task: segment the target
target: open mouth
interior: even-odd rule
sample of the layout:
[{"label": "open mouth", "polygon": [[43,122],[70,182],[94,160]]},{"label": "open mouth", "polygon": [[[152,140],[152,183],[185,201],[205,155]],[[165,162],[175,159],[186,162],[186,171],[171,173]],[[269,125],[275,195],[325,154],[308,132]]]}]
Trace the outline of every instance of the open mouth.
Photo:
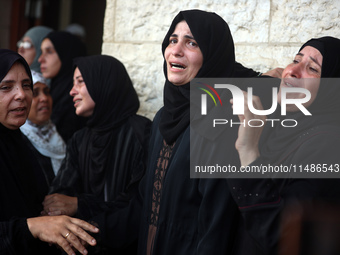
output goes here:
[{"label": "open mouth", "polygon": [[297,87],[297,85],[300,81],[294,78],[284,78],[283,81],[285,86],[290,87]]},{"label": "open mouth", "polygon": [[179,69],[182,70],[186,69],[186,66],[176,63],[170,63],[171,67],[175,69]]},{"label": "open mouth", "polygon": [[47,111],[50,109],[46,106],[42,106],[44,107],[41,107],[37,110],[42,111]]},{"label": "open mouth", "polygon": [[22,115],[26,113],[26,109],[28,108],[24,107],[18,107],[20,108],[16,108],[10,111],[12,112],[12,113],[16,115]]},{"label": "open mouth", "polygon": [[17,108],[11,111],[15,111],[20,112],[25,110],[27,108]]},{"label": "open mouth", "polygon": [[76,107],[79,103],[80,102],[82,101],[79,99],[76,100],[74,100],[74,107]]}]

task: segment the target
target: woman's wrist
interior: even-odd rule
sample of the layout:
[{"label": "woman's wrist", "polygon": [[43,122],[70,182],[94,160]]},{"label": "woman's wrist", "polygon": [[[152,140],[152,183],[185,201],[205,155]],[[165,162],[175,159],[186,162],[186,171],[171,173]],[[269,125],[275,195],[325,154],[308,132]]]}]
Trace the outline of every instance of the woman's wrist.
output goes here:
[{"label": "woman's wrist", "polygon": [[37,236],[34,232],[34,225],[33,221],[34,223],[34,218],[28,218],[27,221],[27,225],[29,230],[34,238],[37,238]]},{"label": "woman's wrist", "polygon": [[257,159],[260,155],[259,150],[256,148],[252,148],[254,149],[246,149],[237,151],[239,152],[240,161],[242,166],[246,166],[250,164]]}]

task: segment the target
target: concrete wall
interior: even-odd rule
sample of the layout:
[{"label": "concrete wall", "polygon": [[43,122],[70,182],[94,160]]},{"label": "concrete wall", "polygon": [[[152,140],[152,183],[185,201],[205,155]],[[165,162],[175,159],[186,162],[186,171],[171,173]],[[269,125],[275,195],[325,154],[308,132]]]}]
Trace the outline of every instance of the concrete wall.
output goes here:
[{"label": "concrete wall", "polygon": [[161,43],[174,17],[180,10],[191,9],[198,9],[216,12],[229,24],[234,39],[236,54],[236,60],[251,68],[263,72],[275,67],[284,67],[291,62],[298,49],[304,42],[313,37],[319,37],[328,35],[340,38],[340,0],[334,0],[209,0],[192,0],[187,2],[181,1],[151,0],[107,0],[104,27],[102,54],[112,55],[124,63],[132,79],[141,101],[141,107],[139,113],[152,119],[155,113],[164,104],[162,99],[164,82],[163,67],[163,58],[161,52]]}]

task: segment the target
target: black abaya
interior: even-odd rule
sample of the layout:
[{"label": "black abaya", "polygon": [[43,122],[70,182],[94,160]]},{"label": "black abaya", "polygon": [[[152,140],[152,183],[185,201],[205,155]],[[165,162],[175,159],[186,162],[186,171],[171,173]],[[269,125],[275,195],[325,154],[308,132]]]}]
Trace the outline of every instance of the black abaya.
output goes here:
[{"label": "black abaya", "polygon": [[[83,219],[87,219],[107,209],[109,205],[105,202],[113,202],[119,197],[128,201],[136,192],[137,186],[145,171],[146,151],[151,123],[149,119],[136,114],[139,107],[138,97],[126,70],[121,62],[111,56],[99,55],[74,59],[75,66],[79,68],[88,91],[95,104],[94,112],[89,118],[85,127],[74,134],[67,147],[66,157],[50,189],[50,193],[60,193],[78,197],[78,210],[77,215]],[[115,249],[112,253],[119,254],[125,254],[122,250]]]},{"label": "black abaya", "polygon": [[[48,184],[44,174],[33,154],[27,146],[23,139],[23,135],[19,129],[15,130],[8,129],[0,123],[0,172],[1,176],[0,181],[0,254],[53,254],[56,250],[49,248],[47,244],[33,238],[27,227],[26,218],[31,217],[39,216],[42,209],[42,201],[48,190]],[[31,75],[29,67],[23,58],[16,53],[8,50],[0,50],[0,80],[2,81],[5,76],[15,62],[18,61],[24,66],[31,80]]]}]

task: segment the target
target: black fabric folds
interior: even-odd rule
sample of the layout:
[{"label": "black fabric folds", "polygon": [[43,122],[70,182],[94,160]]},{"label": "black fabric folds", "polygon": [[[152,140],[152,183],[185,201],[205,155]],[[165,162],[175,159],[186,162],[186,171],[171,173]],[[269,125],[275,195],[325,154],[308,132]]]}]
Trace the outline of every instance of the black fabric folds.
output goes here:
[{"label": "black fabric folds", "polygon": [[[98,131],[104,131],[112,128],[118,125],[128,117],[136,113],[139,107],[139,99],[128,74],[123,64],[112,56],[99,55],[97,56],[93,56],[78,58],[74,60],[74,64],[79,68],[90,95],[96,104],[93,114],[88,121],[86,125]],[[114,102],[108,106],[107,102]]]},{"label": "black fabric folds", "polygon": [[[306,46],[311,46],[318,50],[323,56],[320,85],[315,101],[307,108],[313,116],[306,116],[300,111],[287,113],[286,118],[297,120],[298,126],[291,128],[278,125],[273,128],[267,124],[262,134],[259,147],[261,156],[251,163],[249,167],[274,166],[309,168],[298,179],[293,172],[268,172],[262,175],[270,178],[227,179],[228,185],[241,212],[245,232],[241,227],[236,250],[238,254],[291,254],[295,252],[305,254],[304,246],[313,247],[314,243],[322,243],[322,237],[326,234],[332,238],[335,234],[328,230],[320,236],[313,234],[311,239],[310,232],[320,233],[317,228],[304,230],[305,223],[300,225],[302,218],[302,209],[308,208],[308,215],[312,215],[319,209],[327,213],[324,205],[331,203],[339,204],[339,180],[335,178],[327,178],[327,173],[321,172],[322,178],[315,178],[310,174],[314,173],[313,166],[324,165],[331,168],[339,163],[340,138],[340,87],[337,79],[332,79],[340,76],[340,40],[332,37],[324,37],[310,40],[302,46],[299,52]],[[279,108],[269,119],[282,119]],[[310,217],[307,223],[312,225],[316,222]],[[290,236],[294,236],[295,243],[288,241]],[[291,207],[293,211],[284,211]],[[323,225],[325,219],[320,219]],[[295,229],[300,229],[297,235]],[[248,249],[252,246],[256,249]]]},{"label": "black fabric folds", "polygon": [[[93,112],[89,118],[85,127],[75,133],[68,144],[66,156],[58,173],[50,188],[50,193],[59,193],[78,197],[78,206],[77,217],[87,220],[102,212],[107,211],[112,204],[128,203],[131,198],[138,192],[138,185],[145,172],[146,164],[146,154],[151,125],[151,120],[136,114],[139,107],[139,99],[123,63],[113,57],[104,55],[95,56],[82,57],[74,59],[74,68],[78,68],[88,91],[95,104]],[[102,236],[97,238],[98,244],[94,249],[95,254],[136,254],[136,235],[130,235],[130,242],[123,247],[109,247],[112,241],[111,239],[108,246],[101,241]],[[105,232],[107,226],[100,231]]]},{"label": "black fabric folds", "polygon": [[[27,63],[22,56],[10,50],[4,49],[0,49],[0,57],[1,62],[0,75],[0,80],[1,82],[16,61],[18,61],[23,64],[24,67],[27,73],[31,80],[32,82],[32,78],[30,68]],[[33,82],[31,85],[33,91]]]},{"label": "black fabric folds", "polygon": [[53,100],[53,109],[51,117],[52,122],[55,124],[59,133],[66,143],[73,133],[81,128],[85,125],[86,119],[75,114],[75,110],[73,105],[72,98],[69,93],[73,86],[73,71],[72,67],[74,58],[86,55],[86,48],[79,38],[67,32],[61,31],[49,33],[46,38],[50,39],[62,63],[61,68],[56,77],[52,78],[51,83],[51,88],[50,92]]},{"label": "black fabric folds", "polygon": [[[221,17],[216,14],[197,10],[190,10],[188,11],[181,11],[174,19],[163,41],[162,46],[163,57],[166,48],[169,43],[169,39],[177,24],[183,20],[186,21],[195,39],[198,44],[203,55],[203,64],[196,77],[196,78],[203,77],[207,78],[212,77],[233,77],[235,62],[234,45],[231,33],[227,23]],[[167,78],[166,63],[164,60],[164,72],[166,79],[164,90],[164,110],[163,108],[160,124],[160,130],[168,144],[173,143],[180,134],[189,124],[190,113],[189,109],[190,103],[190,92],[189,94],[190,83],[180,86],[174,86]]]},{"label": "black fabric folds", "polygon": [[134,182],[139,180],[144,171],[145,151],[151,121],[141,116],[136,115],[139,105],[139,99],[126,70],[123,64],[113,57],[101,55],[76,58],[73,66],[79,68],[88,91],[95,104],[94,112],[89,118],[86,127],[75,133],[68,145],[66,158],[51,188],[50,193],[60,192],[75,196],[82,194],[90,194],[102,201],[113,201],[119,193],[125,191],[132,175],[136,178]]},{"label": "black fabric folds", "polygon": [[[20,130],[9,130],[0,123],[0,154],[1,152],[0,163],[1,175],[0,186],[1,194],[0,205],[2,209],[0,212],[0,221],[9,220],[12,216],[25,217],[29,217],[38,216],[42,208],[41,203],[48,190],[46,182],[40,168],[34,160],[29,148],[25,144]],[[36,170],[37,166],[39,170]]]},{"label": "black fabric folds", "polygon": [[[24,141],[20,129],[12,130],[7,128],[0,122],[0,209],[0,254],[55,254],[49,249],[47,244],[34,239],[28,230],[25,218],[30,217],[39,216],[42,209],[42,201],[48,190],[47,183],[43,173],[33,155]],[[29,66],[23,58],[15,52],[8,50],[0,49],[0,80],[1,82],[15,62],[19,62],[24,66],[27,73],[31,80],[32,80]],[[1,97],[7,96],[1,93]]]},{"label": "black fabric folds", "polygon": [[[0,215],[0,220],[7,220],[14,216],[29,216],[38,215],[37,205],[42,201],[43,197],[39,197],[38,191],[36,188],[36,183],[34,177],[34,166],[29,158],[28,149],[24,144],[20,130],[12,130],[8,129],[0,123],[0,168],[2,177],[0,182],[1,190]],[[18,54],[12,51],[0,49],[0,56],[1,65],[0,72],[0,80],[1,82],[13,65],[18,61],[25,67],[26,71],[32,81],[30,69],[25,60]]]},{"label": "black fabric folds", "polygon": [[[118,152],[114,148],[122,137],[118,137],[119,131],[130,116],[135,115],[139,107],[139,101],[128,74],[125,68],[121,62],[110,56],[100,55],[80,58],[75,59],[74,64],[79,68],[89,93],[96,104],[94,111],[87,124],[90,129],[85,137],[83,137],[83,145],[79,152],[79,159],[80,167],[86,177],[83,181],[84,192],[94,194],[100,197],[104,198],[104,188],[106,181],[107,172],[113,172],[117,163],[113,161],[117,156],[112,156],[113,152],[124,154],[124,151]],[[110,192],[115,194],[108,196],[110,200],[114,199],[120,191],[124,190],[124,187],[117,188],[121,185],[125,186],[122,180],[128,178],[126,175],[123,179],[124,169],[116,169],[121,171],[121,175],[117,173],[112,182],[116,183]],[[119,176],[121,176],[121,183],[119,184]]]}]

